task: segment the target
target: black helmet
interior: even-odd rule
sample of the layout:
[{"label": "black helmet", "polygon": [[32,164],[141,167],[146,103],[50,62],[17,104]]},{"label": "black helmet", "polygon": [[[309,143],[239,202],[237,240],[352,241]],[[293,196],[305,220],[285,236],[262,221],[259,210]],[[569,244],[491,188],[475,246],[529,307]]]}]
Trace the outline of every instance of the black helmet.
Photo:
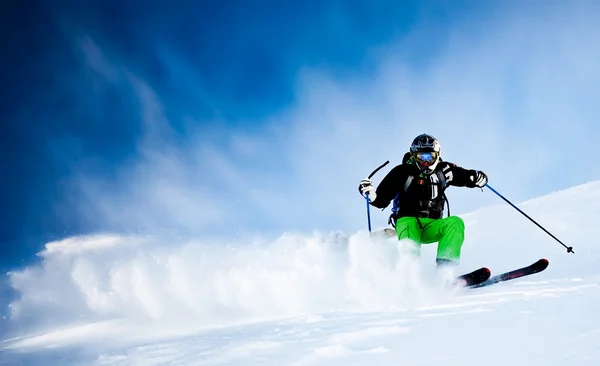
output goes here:
[{"label": "black helmet", "polygon": [[416,166],[425,174],[430,174],[434,172],[436,167],[440,160],[440,154],[441,150],[439,142],[433,136],[426,134],[421,134],[414,139],[410,147],[410,151],[411,155],[414,159]]}]

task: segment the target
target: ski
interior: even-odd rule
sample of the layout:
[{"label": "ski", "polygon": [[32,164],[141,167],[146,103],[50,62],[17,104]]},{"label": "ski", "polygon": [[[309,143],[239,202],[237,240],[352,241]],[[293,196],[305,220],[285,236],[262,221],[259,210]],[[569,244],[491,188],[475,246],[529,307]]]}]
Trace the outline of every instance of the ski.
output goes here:
[{"label": "ski", "polygon": [[497,275],[475,284],[468,285],[465,287],[472,288],[477,288],[492,285],[498,283],[507,281],[526,276],[531,275],[544,271],[548,266],[550,262],[546,259],[543,258],[527,266],[514,270],[503,273]]},{"label": "ski", "polygon": [[489,268],[485,267],[480,268],[475,270],[471,272],[461,275],[456,278],[456,283],[460,286],[464,287],[468,287],[476,285],[484,282],[490,278],[491,272]]}]

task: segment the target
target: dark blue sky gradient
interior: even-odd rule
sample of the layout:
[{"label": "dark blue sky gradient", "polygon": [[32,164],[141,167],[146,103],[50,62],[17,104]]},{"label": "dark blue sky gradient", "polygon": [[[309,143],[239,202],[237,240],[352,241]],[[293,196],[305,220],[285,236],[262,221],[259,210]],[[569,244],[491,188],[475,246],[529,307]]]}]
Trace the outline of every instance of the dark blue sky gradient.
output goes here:
[{"label": "dark blue sky gradient", "polygon": [[296,73],[306,66],[317,66],[335,73],[368,73],[372,65],[370,51],[410,32],[415,23],[431,23],[431,34],[424,34],[405,55],[416,67],[434,53],[436,42],[443,42],[447,35],[438,28],[449,27],[462,16],[472,16],[465,3],[441,1],[418,6],[418,2],[387,1],[383,2],[349,1],[231,1],[211,2],[102,1],[3,1],[0,6],[0,26],[3,54],[0,71],[3,84],[0,101],[2,124],[0,162],[4,170],[0,182],[1,202],[0,267],[14,266],[29,259],[48,239],[102,228],[78,219],[76,212],[63,204],[65,184],[74,167],[111,175],[120,163],[132,157],[142,128],[135,96],[117,84],[103,83],[91,71],[81,53],[80,42],[87,37],[151,86],[166,107],[165,113],[175,130],[185,134],[182,116],[190,115],[199,121],[216,120],[227,121],[228,127],[249,128],[260,120],[293,102]]}]

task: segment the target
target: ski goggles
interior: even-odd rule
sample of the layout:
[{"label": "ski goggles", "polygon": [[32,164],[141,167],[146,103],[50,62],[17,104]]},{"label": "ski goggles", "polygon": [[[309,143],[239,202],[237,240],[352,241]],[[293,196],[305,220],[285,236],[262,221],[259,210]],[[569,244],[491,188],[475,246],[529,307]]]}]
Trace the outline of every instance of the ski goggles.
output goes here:
[{"label": "ski goggles", "polygon": [[417,153],[413,153],[413,156],[416,161],[421,165],[426,167],[432,165],[436,162],[438,157],[438,153],[434,152],[415,152]]}]

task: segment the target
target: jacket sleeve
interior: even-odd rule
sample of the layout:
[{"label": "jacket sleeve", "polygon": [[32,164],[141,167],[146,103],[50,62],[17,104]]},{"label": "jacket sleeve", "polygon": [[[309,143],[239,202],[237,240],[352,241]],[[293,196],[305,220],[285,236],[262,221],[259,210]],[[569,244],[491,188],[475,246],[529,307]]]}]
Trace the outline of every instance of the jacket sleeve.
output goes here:
[{"label": "jacket sleeve", "polygon": [[447,162],[447,166],[443,170],[444,174],[447,179],[447,184],[455,186],[462,187],[474,188],[476,187],[475,183],[477,175],[477,171],[472,169],[466,169],[459,166],[453,163]]},{"label": "jacket sleeve", "polygon": [[375,191],[376,195],[376,199],[370,202],[373,206],[380,208],[386,208],[391,202],[395,197],[401,184],[403,185],[406,178],[406,171],[402,165],[398,165],[391,170],[382,180]]}]

